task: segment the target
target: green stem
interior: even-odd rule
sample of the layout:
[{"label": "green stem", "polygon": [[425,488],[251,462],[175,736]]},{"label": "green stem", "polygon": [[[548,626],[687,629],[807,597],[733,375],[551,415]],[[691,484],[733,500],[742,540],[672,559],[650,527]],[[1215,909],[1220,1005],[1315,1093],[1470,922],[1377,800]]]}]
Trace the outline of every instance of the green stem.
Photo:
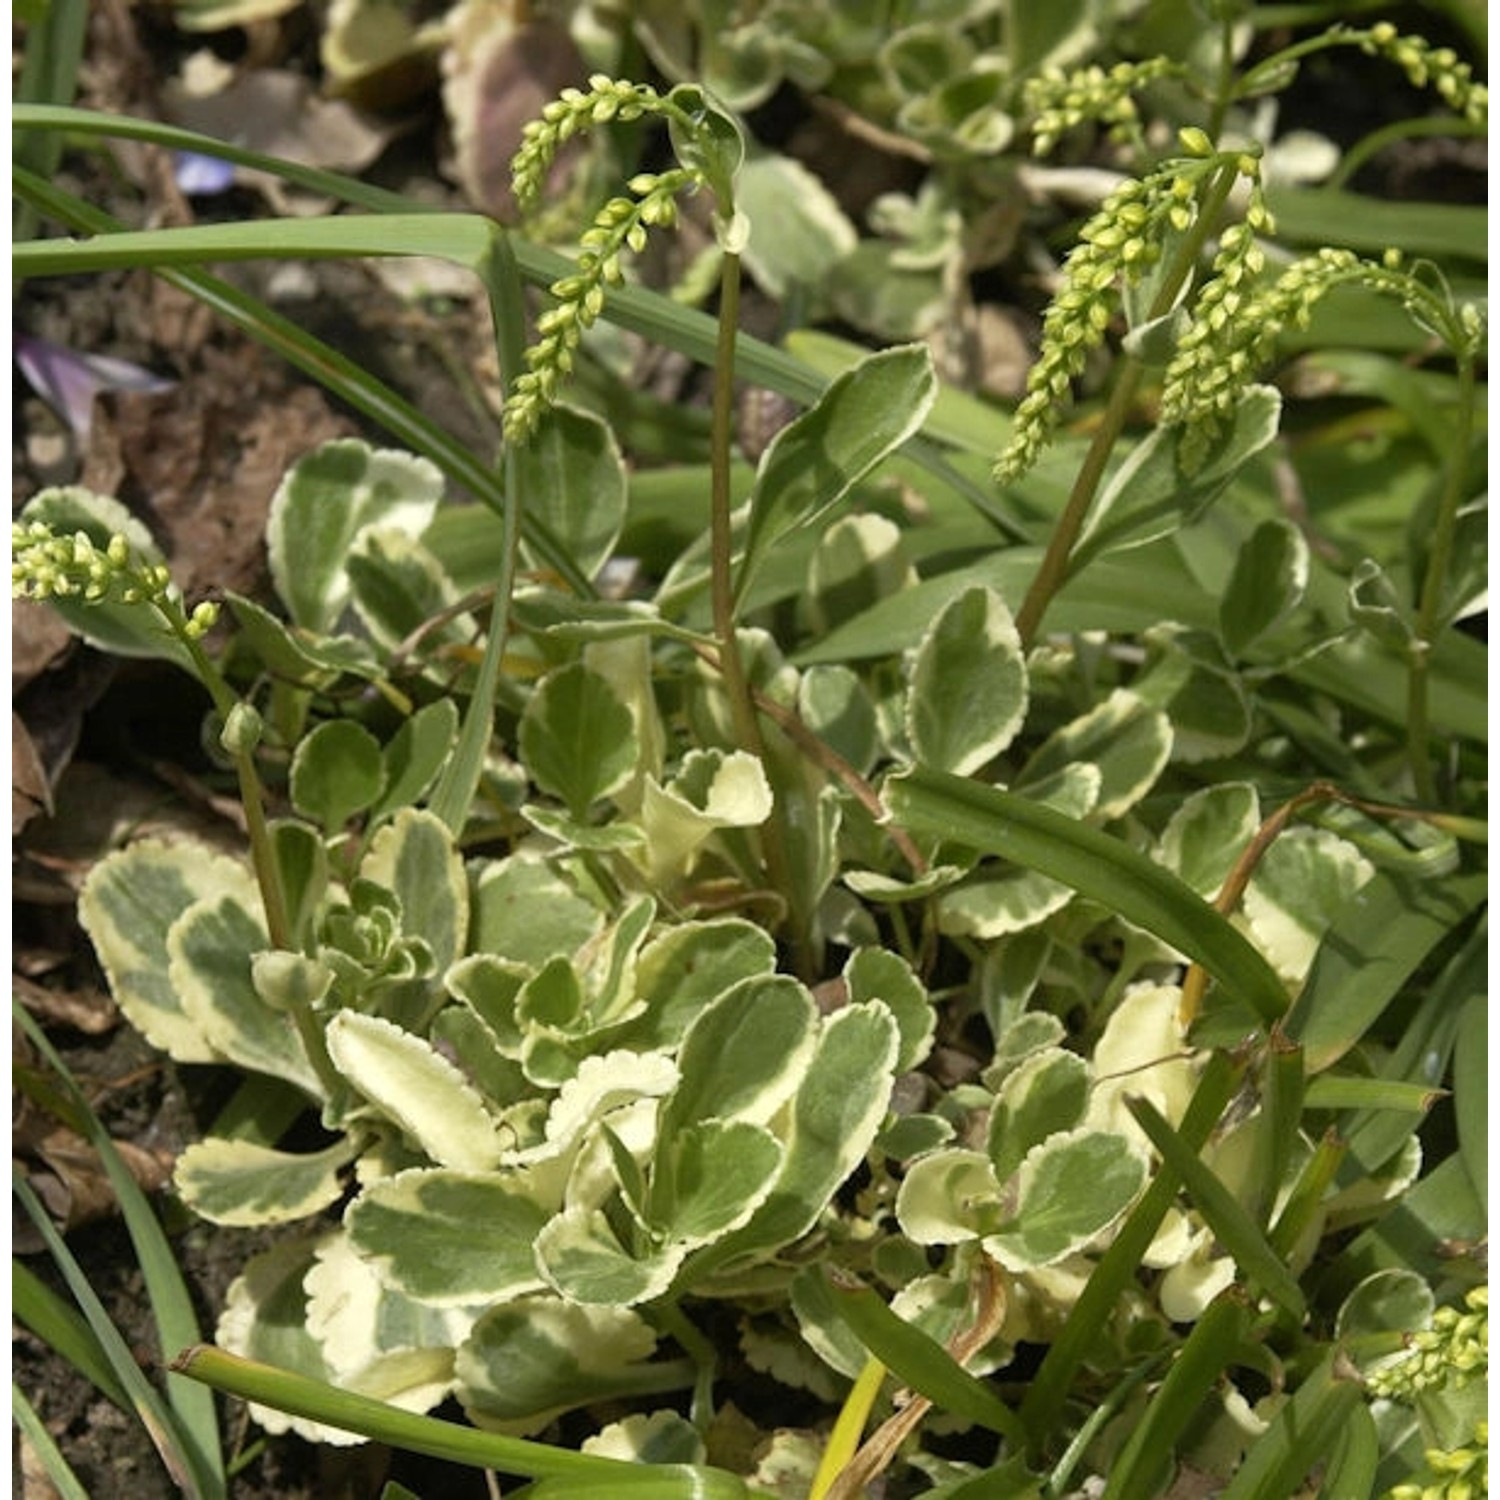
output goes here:
[{"label": "green stem", "polygon": [[1429,711],[1429,672],[1445,584],[1451,562],[1475,422],[1476,378],[1474,357],[1466,352],[1459,358],[1456,420],[1449,465],[1446,473],[1420,598],[1414,638],[1410,650],[1407,711],[1408,753],[1417,801],[1432,806],[1437,800],[1436,779],[1432,768]]},{"label": "green stem", "polygon": [[[756,712],[754,698],[737,638],[733,577],[732,496],[732,443],[735,363],[741,271],[739,254],[725,250],[722,255],[711,435],[711,608],[720,668],[736,742],[769,769],[767,753]],[[777,798],[770,818],[761,830],[768,881],[785,903],[799,968],[805,966],[806,932],[802,915],[798,912],[790,872],[781,799]]]},{"label": "green stem", "polygon": [[[1124,426],[1145,367],[1133,356],[1124,356],[1117,380],[1036,575],[1017,614],[1016,623],[1023,649],[1031,647],[1048,606],[1067,578],[1071,554],[1091,510],[1114,448]],[[1147,315],[1148,322],[1167,314],[1195,267],[1202,248],[1239,175],[1238,157],[1222,163],[1213,179],[1201,209],[1179,246]]]},{"label": "green stem", "polygon": [[[253,750],[227,746],[234,765],[254,870],[263,905],[268,937],[273,949],[290,949],[292,945],[291,925],[270,834],[263,789],[255,764]],[[241,702],[191,631],[179,607],[159,607],[192,659],[196,674],[208,693],[224,724]]]}]

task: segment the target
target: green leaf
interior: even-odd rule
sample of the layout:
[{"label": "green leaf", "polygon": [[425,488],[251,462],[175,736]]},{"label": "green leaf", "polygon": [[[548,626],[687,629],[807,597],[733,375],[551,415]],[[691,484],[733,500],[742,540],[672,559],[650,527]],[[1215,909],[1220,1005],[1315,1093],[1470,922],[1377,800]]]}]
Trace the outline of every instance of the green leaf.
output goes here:
[{"label": "green leaf", "polygon": [[527,854],[486,862],[478,869],[473,891],[473,951],[478,955],[498,955],[515,964],[536,968],[555,956],[571,956],[596,934],[602,922],[598,910],[565,882],[550,863]]},{"label": "green leaf", "polygon": [[[184,645],[172,634],[154,607],[111,600],[93,604],[74,599],[52,598],[48,605],[83,639],[100,650],[119,656],[167,660],[196,676],[198,671]],[[62,537],[84,532],[99,550],[105,551],[113,534],[123,535],[141,561],[151,566],[165,561],[145,525],[117,500],[77,486],[42,489],[23,507],[18,520],[44,522]]]},{"label": "green leaf", "polygon": [[1004,1181],[1018,1168],[1027,1154],[1053,1134],[1075,1128],[1082,1120],[1089,1100],[1090,1070],[1084,1058],[1056,1047],[1031,1054],[1006,1076],[999,1089],[990,1116],[986,1145],[997,1179]]},{"label": "green leaf", "polygon": [[895,1210],[903,1233],[918,1244],[954,1244],[977,1238],[1000,1207],[1001,1189],[989,1156],[981,1151],[957,1148],[939,1150],[910,1164],[900,1183]]},{"label": "green leaf", "polygon": [[[692,1384],[692,1366],[686,1361],[654,1365],[645,1363],[655,1346],[657,1338],[642,1317],[623,1307],[569,1305],[552,1296],[534,1296],[500,1304],[481,1317],[457,1355],[458,1395],[471,1422],[539,1431],[554,1416],[573,1407],[619,1395],[677,1389]],[[560,1461],[588,1456],[528,1443],[554,1459],[551,1473],[567,1476],[570,1469]],[[501,1462],[508,1472],[538,1473],[534,1466]],[[631,1466],[621,1465],[600,1475],[606,1482]]]},{"label": "green leaf", "polygon": [[1224,758],[1241,750],[1248,741],[1252,727],[1250,698],[1238,673],[1231,667],[1216,636],[1167,623],[1148,628],[1143,638],[1151,654],[1145,670],[1134,679],[1131,689],[1140,699],[1168,715],[1171,727],[1171,757],[1180,763]]},{"label": "green leaf", "polygon": [[1274,1416],[1268,1428],[1255,1439],[1227,1487],[1220,1492],[1220,1500],[1290,1500],[1315,1465],[1325,1462],[1336,1447],[1341,1432],[1363,1400],[1362,1385],[1352,1371],[1345,1373],[1338,1368],[1339,1351],[1333,1350],[1321,1361]]},{"label": "green leaf", "polygon": [[299,742],[293,756],[290,774],[290,792],[294,806],[302,813],[317,820],[330,833],[343,828],[350,818],[374,804],[384,788],[386,774],[380,744],[365,728],[352,720],[330,720],[317,725]]},{"label": "green leaf", "polygon": [[625,1032],[627,1044],[639,1050],[676,1047],[690,1023],[712,1002],[743,980],[768,977],[775,971],[776,945],[764,929],[738,918],[704,922],[686,922],[669,926],[641,950],[636,969],[636,992],[646,1002],[646,1013]]},{"label": "green leaf", "polygon": [[1238,857],[1255,833],[1260,821],[1259,800],[1255,787],[1249,782],[1222,782],[1193,793],[1178,804],[1160,838],[1157,854],[1160,863],[1176,874],[1204,900],[1214,900]]},{"label": "green leaf", "polygon": [[1290,522],[1275,517],[1258,525],[1237,555],[1220,607],[1219,626],[1227,652],[1237,657],[1283,622],[1300,602],[1307,587],[1310,551],[1301,530]]},{"label": "green leaf", "polygon": [[1489,1130],[1488,1085],[1489,1072],[1488,1009],[1485,997],[1474,995],[1465,1001],[1454,1052],[1454,1073],[1453,1088],[1460,1157],[1481,1203],[1487,1207],[1487,1145]]},{"label": "green leaf", "polygon": [[225,595],[243,640],[271,674],[292,684],[314,690],[328,688],[344,673],[365,679],[378,679],[383,669],[369,640],[349,635],[321,635],[294,629],[252,601],[226,590]]},{"label": "green leaf", "polygon": [[756,1124],[767,1124],[803,1080],[816,1044],[816,1008],[805,987],[784,975],[750,978],[733,987],[701,1011],[685,1033],[676,1060],[682,1079],[663,1108],[659,1129],[664,1138],[695,1122],[712,1118],[747,1120]]},{"label": "green leaf", "polygon": [[1252,386],[1238,399],[1231,427],[1203,466],[1188,475],[1178,463],[1179,429],[1160,427],[1130,453],[1104,486],[1069,565],[1076,572],[1101,555],[1157,540],[1196,518],[1217,498],[1242,468],[1275,439],[1280,425],[1281,394],[1266,386]]},{"label": "green leaf", "polygon": [[549,673],[536,688],[522,716],[518,731],[519,745],[527,770],[539,788],[562,799],[575,819],[583,823],[593,803],[626,785],[632,775],[640,752],[631,713],[606,679],[579,662]]},{"label": "green leaf", "polygon": [[904,1073],[918,1066],[928,1055],[936,1027],[937,1013],[925,987],[902,957],[885,949],[864,947],[852,954],[842,973],[851,1003],[877,1001],[886,1006],[896,1020],[900,1036],[900,1048],[895,1066],[898,1073]]},{"label": "green leaf", "polygon": [[281,1012],[265,1002],[257,987],[253,959],[269,945],[257,905],[248,906],[244,894],[208,897],[193,904],[173,924],[167,935],[168,977],[186,1012],[194,1019],[217,1055],[247,1070],[285,1079],[316,1099],[324,1092],[298,1032]]},{"label": "green leaf", "polygon": [[781,1143],[769,1130],[743,1119],[700,1120],[659,1139],[653,1166],[649,1212],[652,1225],[671,1244],[692,1247],[708,1243],[744,1224],[769,1192],[784,1158]]},{"label": "green leaf", "polygon": [[756,147],[741,165],[736,187],[736,205],[750,220],[751,232],[742,254],[745,265],[760,287],[774,298],[784,299],[794,285],[818,292],[837,263],[855,248],[859,234],[823,181],[794,158]]},{"label": "green leaf", "polygon": [[1010,744],[1024,719],[1027,700],[1027,676],[1019,637],[1006,603],[991,590],[974,587],[946,606],[934,621],[918,649],[906,705],[906,725],[913,749],[920,762],[961,776],[975,772]]},{"label": "green leaf", "polygon": [[592,578],[612,554],[626,517],[626,472],[617,441],[610,427],[596,415],[560,403],[544,410],[528,446],[527,463],[536,485],[527,495],[526,507],[544,519],[552,535],[571,554],[583,576]]},{"label": "green leaf", "polygon": [[[434,556],[410,533],[390,526],[372,525],[360,531],[344,560],[353,611],[369,637],[387,652],[396,653],[413,635],[444,615],[457,601],[457,591]],[[434,630],[428,630],[423,639],[429,651],[467,647],[470,639],[462,619],[446,619]],[[448,675],[441,666],[432,666],[428,675],[443,681]]]},{"label": "green leaf", "polygon": [[351,597],[345,562],[357,539],[368,526],[393,525],[413,536],[420,535],[436,511],[443,489],[443,478],[434,465],[411,454],[373,448],[358,439],[330,441],[303,458],[288,471],[272,499],[267,535],[272,578],[295,623],[305,629],[325,632],[335,627]]},{"label": "green leaf", "polygon": [[186,1008],[168,978],[167,934],[173,923],[194,903],[222,894],[234,897],[243,905],[257,902],[258,894],[251,874],[239,863],[197,844],[142,840],[101,860],[87,875],[79,897],[79,916],[109,981],[110,992],[128,1019],[150,1042],[180,1062],[214,1062],[222,1059],[198,1020]]},{"label": "green leaf", "polygon": [[1097,766],[1102,776],[1092,814],[1103,822],[1120,816],[1145,795],[1167,763],[1172,751],[1173,729],[1167,715],[1126,689],[1117,689],[1093,709],[1052,734],[1030,758],[1017,782],[1017,792],[1081,762]]},{"label": "green leaf", "polygon": [[435,1307],[477,1304],[525,1295],[543,1286],[532,1252],[533,1242],[551,1215],[519,1178],[513,1183],[501,1175],[449,1170],[409,1170],[367,1186],[346,1213],[346,1227],[354,1249],[374,1265],[384,1283]]},{"label": "green leaf", "polygon": [[359,1153],[359,1142],[344,1139],[317,1153],[296,1153],[277,1150],[245,1142],[211,1137],[189,1146],[179,1157],[174,1173],[174,1186],[191,1208],[202,1217],[222,1225],[245,1226],[288,1222],[314,1214],[336,1201],[345,1190],[339,1171]]},{"label": "green leaf", "polygon": [[383,751],[384,788],[369,810],[370,822],[377,823],[399,811],[403,807],[416,804],[433,785],[456,741],[459,717],[456,704],[449,698],[440,698],[420,709],[406,719]]},{"label": "green leaf", "polygon": [[718,829],[759,826],[772,814],[773,794],[760,759],[742,749],[726,753],[715,749],[688,751],[676,777],[664,788],[651,777],[645,779],[639,821],[647,836],[642,858],[649,878],[658,886],[688,873],[707,839]]},{"label": "green leaf", "polygon": [[461,1073],[426,1041],[381,1018],[342,1010],[331,1020],[325,1033],[330,1057],[353,1088],[376,1105],[439,1164],[465,1170],[481,1170],[498,1164],[502,1150],[497,1130],[476,1092],[465,1082]]},{"label": "green leaf", "polygon": [[940,893],[936,905],[939,931],[951,935],[972,937],[987,941],[1032,929],[1073,900],[1074,893],[1067,885],[1034,871],[1022,869],[993,873],[987,866],[956,888]]},{"label": "green leaf", "polygon": [[464,950],[468,932],[469,892],[462,861],[447,826],[431,812],[409,808],[402,810],[377,832],[360,867],[360,876],[393,893],[400,904],[402,933],[426,943],[439,976]]},{"label": "green leaf", "polygon": [[1017,1181],[1017,1202],[1011,1224],[983,1237],[985,1250],[1009,1270],[1021,1272],[1052,1264],[1082,1249],[1125,1214],[1137,1197],[1147,1176],[1144,1156],[1128,1139],[1115,1133],[1082,1128],[1053,1135],[1031,1150],[1021,1163]]},{"label": "green leaf", "polygon": [[774,544],[794,529],[811,525],[843,497],[850,488],[919,429],[936,396],[937,383],[927,347],[912,345],[872,354],[852,370],[834,380],[815,405],[778,433],[760,461],[751,501],[745,554],[736,581],[736,599],[743,601],[752,577]]},{"label": "green leaf", "polygon": [[810,730],[861,774],[867,774],[874,765],[880,750],[879,728],[874,705],[861,679],[849,668],[837,665],[817,665],[802,673],[798,685],[798,712]]},{"label": "green leaf", "polygon": [[815,1223],[835,1191],[864,1158],[886,1113],[899,1039],[895,1020],[883,1005],[846,1006],[827,1021],[791,1106],[783,1168],[769,1197],[746,1226],[709,1249],[717,1263],[740,1254],[773,1249],[802,1235]]},{"label": "green leaf", "polygon": [[1248,1004],[1269,1024],[1286,1008],[1285,990],[1272,968],[1234,928],[1171,873],[1120,841],[1013,793],[918,768],[888,779],[883,796],[896,820],[912,832],[932,835],[1035,868],[1142,927],[1199,963]]}]

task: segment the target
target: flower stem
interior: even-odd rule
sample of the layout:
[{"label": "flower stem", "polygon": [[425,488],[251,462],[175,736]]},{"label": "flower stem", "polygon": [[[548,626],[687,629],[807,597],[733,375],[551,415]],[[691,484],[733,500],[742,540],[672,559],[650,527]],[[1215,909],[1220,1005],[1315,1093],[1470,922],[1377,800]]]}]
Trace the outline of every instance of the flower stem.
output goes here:
[{"label": "flower stem", "polygon": [[[1048,606],[1067,578],[1070,556],[1089,514],[1143,374],[1143,366],[1133,355],[1122,358],[1118,378],[1037,572],[1015,619],[1023,650],[1031,647]],[[1182,241],[1147,314],[1148,321],[1167,314],[1194,268],[1203,245],[1240,173],[1236,157],[1222,163],[1209,186],[1202,208]]]},{"label": "flower stem", "polygon": [[1450,461],[1445,478],[1421,592],[1408,672],[1407,732],[1408,756],[1417,800],[1427,806],[1436,803],[1436,780],[1432,766],[1429,718],[1429,668],[1453,549],[1474,427],[1476,396],[1476,375],[1473,355],[1463,354],[1458,361],[1457,409]]},{"label": "flower stem", "polygon": [[[736,632],[732,563],[733,559],[731,475],[735,348],[737,333],[741,267],[739,255],[726,249],[722,254],[711,434],[711,604],[718,659],[736,741],[770,770],[766,750]],[[777,796],[771,816],[761,830],[768,881],[784,902],[799,968],[806,963],[807,932],[804,916],[797,911],[785,836],[783,803]]]}]

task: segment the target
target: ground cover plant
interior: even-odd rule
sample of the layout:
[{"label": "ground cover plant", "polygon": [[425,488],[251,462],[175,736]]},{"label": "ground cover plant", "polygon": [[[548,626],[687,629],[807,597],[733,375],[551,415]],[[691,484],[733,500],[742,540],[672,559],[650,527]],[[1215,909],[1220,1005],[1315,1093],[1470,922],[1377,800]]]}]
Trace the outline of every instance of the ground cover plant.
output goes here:
[{"label": "ground cover plant", "polygon": [[[1484,529],[1486,344],[1483,211],[1363,195],[1345,186],[1382,145],[1483,132],[1488,112],[1459,9],[1423,14],[1445,45],[1380,12],[1201,6],[879,8],[769,6],[741,25],[713,6],[573,9],[478,40],[471,6],[421,27],[395,7],[331,6],[319,42],[340,89],[376,93],[443,48],[448,81],[569,46],[588,67],[505,131],[472,91],[444,89],[461,176],[490,213],[459,212],[182,126],[71,105],[84,8],[58,1],[32,20],[17,107],[15,274],[25,282],[146,267],[325,386],[364,426],[298,452],[274,479],[264,529],[269,585],[183,587],[175,559],[122,499],[76,482],[39,488],[13,524],[13,585],[102,653],[159,666],[204,730],[201,780],[233,806],[244,836],[122,835],[82,875],[77,916],[124,1019],[181,1070],[229,1080],[233,1091],[174,1161],[166,1207],[247,1248],[202,1331],[170,1237],[48,1035],[22,1008],[27,1101],[90,1141],[115,1189],[154,1308],[162,1369],[144,1374],[23,1171],[16,1195],[76,1310],[22,1258],[14,1281],[19,1318],[141,1424],[183,1494],[230,1495],[243,1459],[210,1390],[242,1400],[260,1431],[336,1450],[374,1441],[550,1495],[1290,1496],[1487,1494]],[[237,262],[379,258],[440,260],[475,280],[502,397],[491,454],[227,274]],[[64,143],[93,153],[139,143],[244,168],[323,200],[321,212],[132,228],[58,175]],[[922,171],[855,217],[805,166],[754,133],[790,90]],[[1421,105],[1345,155],[1276,124],[1303,71],[1334,58],[1406,81]],[[1033,357],[1007,402],[969,390],[950,335],[983,330],[982,288],[1021,263],[1040,275]],[[21,1390],[16,1413],[32,1454],[62,1493],[85,1493],[41,1403]],[[686,358],[700,371],[674,401],[640,388],[632,339]],[[794,330],[771,343],[742,326],[769,306]],[[182,26],[243,25],[249,12],[203,5]],[[59,387],[78,364],[55,349],[30,367]]]}]

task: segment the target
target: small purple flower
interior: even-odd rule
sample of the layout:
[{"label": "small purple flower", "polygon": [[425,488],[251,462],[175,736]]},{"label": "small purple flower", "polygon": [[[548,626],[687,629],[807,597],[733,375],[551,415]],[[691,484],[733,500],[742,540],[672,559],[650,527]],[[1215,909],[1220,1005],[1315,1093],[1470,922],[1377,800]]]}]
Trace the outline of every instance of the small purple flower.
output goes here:
[{"label": "small purple flower", "polygon": [[39,396],[64,420],[81,444],[88,440],[94,397],[103,391],[120,390],[159,392],[172,388],[177,382],[159,376],[131,362],[106,356],[84,354],[46,340],[17,332],[14,343],[14,358],[22,373]]},{"label": "small purple flower", "polygon": [[224,193],[233,185],[236,169],[234,164],[221,158],[189,151],[174,153],[174,173],[177,186],[187,196],[209,197]]}]

